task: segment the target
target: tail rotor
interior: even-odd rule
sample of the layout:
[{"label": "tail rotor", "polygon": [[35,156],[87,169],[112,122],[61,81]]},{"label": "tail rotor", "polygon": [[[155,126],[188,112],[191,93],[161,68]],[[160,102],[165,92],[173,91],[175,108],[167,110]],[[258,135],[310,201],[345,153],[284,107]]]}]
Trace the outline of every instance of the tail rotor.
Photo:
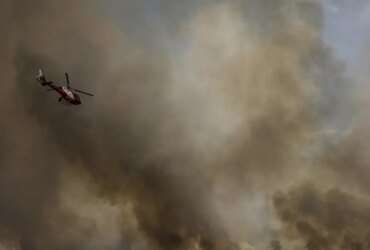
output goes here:
[{"label": "tail rotor", "polygon": [[53,82],[49,81],[47,81],[42,69],[39,69],[38,73],[36,78],[42,86],[49,85]]}]

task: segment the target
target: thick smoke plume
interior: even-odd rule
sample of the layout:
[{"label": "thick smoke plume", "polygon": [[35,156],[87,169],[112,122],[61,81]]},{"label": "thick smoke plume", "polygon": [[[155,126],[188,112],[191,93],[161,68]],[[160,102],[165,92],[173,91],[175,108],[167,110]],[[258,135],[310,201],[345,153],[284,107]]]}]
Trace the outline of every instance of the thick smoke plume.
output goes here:
[{"label": "thick smoke plume", "polygon": [[[185,250],[272,249],[368,249],[369,231],[366,227],[369,217],[367,158],[365,152],[366,116],[350,123],[350,114],[355,106],[342,65],[322,38],[324,19],[323,3],[316,1],[263,0],[231,1],[155,1],[143,0],[110,1],[4,0],[0,3],[1,60],[0,91],[1,130],[0,151],[0,249],[42,250],[83,249]],[[83,98],[83,106],[58,105],[56,96],[38,86],[34,76],[40,66],[48,78],[62,82],[64,70],[70,73],[73,86],[96,93],[94,98]],[[344,128],[346,133],[335,132]]]},{"label": "thick smoke plume", "polygon": [[357,197],[341,191],[334,189],[325,192],[321,192],[311,185],[307,184],[293,190],[287,194],[277,194],[274,200],[278,212],[286,226],[286,237],[294,238],[303,240],[303,244],[302,248],[311,249],[368,249],[370,245],[370,232],[368,226],[370,219],[369,209],[370,203],[366,197]]}]

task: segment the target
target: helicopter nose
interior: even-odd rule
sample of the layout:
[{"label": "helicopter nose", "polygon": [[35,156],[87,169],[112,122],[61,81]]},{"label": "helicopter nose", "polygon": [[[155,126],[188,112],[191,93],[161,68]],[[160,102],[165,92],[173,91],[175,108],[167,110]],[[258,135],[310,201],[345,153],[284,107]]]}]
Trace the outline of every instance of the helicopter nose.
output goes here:
[{"label": "helicopter nose", "polygon": [[81,100],[79,96],[75,94],[75,104],[78,105],[82,104]]}]

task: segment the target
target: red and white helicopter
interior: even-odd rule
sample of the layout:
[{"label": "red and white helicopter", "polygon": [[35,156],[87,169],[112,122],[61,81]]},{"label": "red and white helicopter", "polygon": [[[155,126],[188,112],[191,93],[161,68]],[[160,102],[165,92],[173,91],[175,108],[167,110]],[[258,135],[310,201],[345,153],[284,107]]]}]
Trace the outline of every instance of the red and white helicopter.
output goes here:
[{"label": "red and white helicopter", "polygon": [[64,100],[68,103],[74,105],[78,105],[82,104],[80,96],[76,93],[76,92],[90,96],[94,96],[93,94],[80,90],[70,87],[70,82],[68,73],[65,73],[66,81],[66,86],[60,86],[54,85],[54,81],[47,81],[42,69],[39,69],[39,71],[36,79],[37,79],[42,86],[48,86],[50,91],[56,91],[60,96],[58,100],[60,103],[63,99]]}]

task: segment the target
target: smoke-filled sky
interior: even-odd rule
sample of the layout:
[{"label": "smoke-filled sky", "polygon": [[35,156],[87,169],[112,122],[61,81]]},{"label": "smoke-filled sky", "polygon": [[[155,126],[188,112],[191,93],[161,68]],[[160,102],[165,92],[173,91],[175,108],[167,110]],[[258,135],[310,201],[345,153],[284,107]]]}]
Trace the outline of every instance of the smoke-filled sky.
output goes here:
[{"label": "smoke-filled sky", "polygon": [[[68,0],[1,0],[0,5],[0,68],[0,110],[2,114],[0,149],[0,249],[39,250],[337,250],[370,249],[370,158],[370,117],[367,110],[370,103],[369,44],[370,4],[366,0],[346,1],[290,0],[110,0],[106,1]],[[82,96],[83,106],[72,106],[59,104],[57,95],[42,88],[35,79],[38,68],[43,68],[47,78],[63,84],[63,72],[69,71],[73,86],[95,93],[93,98]]]}]

